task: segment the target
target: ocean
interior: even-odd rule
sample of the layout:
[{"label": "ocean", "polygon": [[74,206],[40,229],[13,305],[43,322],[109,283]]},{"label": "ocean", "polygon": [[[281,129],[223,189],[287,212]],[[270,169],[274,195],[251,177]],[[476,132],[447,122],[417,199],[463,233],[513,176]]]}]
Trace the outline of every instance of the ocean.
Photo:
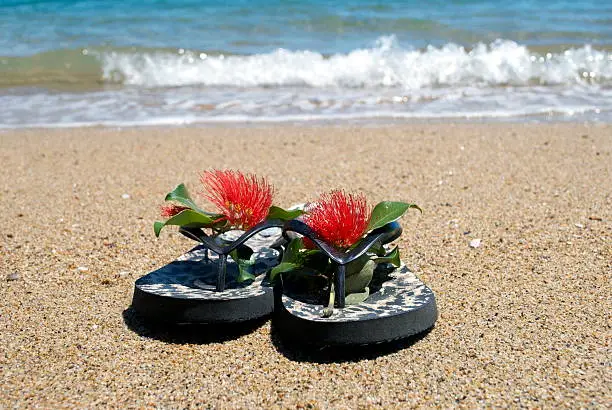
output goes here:
[{"label": "ocean", "polygon": [[453,120],[500,121],[573,121],[610,122],[612,118],[612,2],[596,1],[410,1],[388,0],[310,1],[272,0],[233,1],[228,4],[204,0],[20,0],[0,0],[0,128],[94,126],[114,126],[261,122]]}]

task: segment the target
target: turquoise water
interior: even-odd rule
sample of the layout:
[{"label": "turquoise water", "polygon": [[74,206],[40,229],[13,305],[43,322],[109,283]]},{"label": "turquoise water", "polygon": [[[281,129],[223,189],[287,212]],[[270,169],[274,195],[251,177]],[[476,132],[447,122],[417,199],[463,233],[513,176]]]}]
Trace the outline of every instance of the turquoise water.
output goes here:
[{"label": "turquoise water", "polygon": [[610,121],[612,117],[612,3],[593,1],[427,1],[274,1],[270,0],[234,1],[227,5],[201,0],[134,1],[20,1],[0,0],[0,127],[46,126],[172,124],[230,121],[285,121],[429,118]]}]

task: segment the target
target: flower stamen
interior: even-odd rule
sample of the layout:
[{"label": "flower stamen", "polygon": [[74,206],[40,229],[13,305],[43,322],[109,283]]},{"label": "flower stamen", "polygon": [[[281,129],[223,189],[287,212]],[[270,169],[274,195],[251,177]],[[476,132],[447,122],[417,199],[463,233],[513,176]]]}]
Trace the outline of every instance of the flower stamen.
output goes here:
[{"label": "flower stamen", "polygon": [[263,221],[267,216],[272,202],[273,190],[265,178],[259,178],[252,174],[244,174],[238,171],[228,170],[214,170],[201,173],[201,181],[207,190],[203,195],[217,207],[233,227],[246,230]]},{"label": "flower stamen", "polygon": [[365,196],[360,194],[348,194],[341,190],[335,190],[323,195],[322,195],[316,203],[309,205],[308,214],[304,217],[304,222],[310,226],[323,240],[339,248],[344,249],[348,248],[362,238],[366,231],[369,223],[371,211],[367,203]]},{"label": "flower stamen", "polygon": [[168,205],[164,205],[160,206],[160,212],[162,217],[166,218],[170,218],[187,209],[190,209],[187,207],[174,204],[170,204]]}]

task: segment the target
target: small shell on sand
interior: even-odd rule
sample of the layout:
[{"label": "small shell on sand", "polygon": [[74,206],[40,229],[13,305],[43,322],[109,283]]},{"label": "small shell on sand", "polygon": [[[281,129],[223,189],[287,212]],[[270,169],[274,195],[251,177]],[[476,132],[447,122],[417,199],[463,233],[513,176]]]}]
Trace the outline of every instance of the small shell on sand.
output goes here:
[{"label": "small shell on sand", "polygon": [[16,281],[20,279],[20,275],[16,272],[11,272],[13,273],[8,274],[6,278],[6,280],[10,282],[11,281]]}]

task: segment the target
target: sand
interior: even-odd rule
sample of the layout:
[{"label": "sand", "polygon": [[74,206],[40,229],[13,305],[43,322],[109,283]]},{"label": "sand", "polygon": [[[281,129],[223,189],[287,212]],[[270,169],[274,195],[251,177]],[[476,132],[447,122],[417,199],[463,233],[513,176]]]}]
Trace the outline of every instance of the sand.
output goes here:
[{"label": "sand", "polygon": [[[536,408],[608,407],[612,406],[610,352],[612,245],[612,125],[551,124],[416,124],[387,126],[304,126],[32,130],[0,132],[0,257],[0,407],[59,407],[370,408],[522,406]],[[135,279],[187,251],[194,244],[169,228],[156,240],[151,229],[164,195],[181,181],[196,191],[199,169],[234,167],[268,176],[276,187],[276,203],[285,206],[311,199],[321,192],[338,187],[364,192],[373,203],[384,199],[417,202],[424,210],[403,217],[404,234],[399,242],[404,262],[435,290],[440,316],[434,329],[420,340],[378,348],[347,350],[309,350],[284,344],[266,319],[246,327],[169,329],[146,326],[129,309]],[[478,248],[468,246],[474,238],[482,241]]]}]

